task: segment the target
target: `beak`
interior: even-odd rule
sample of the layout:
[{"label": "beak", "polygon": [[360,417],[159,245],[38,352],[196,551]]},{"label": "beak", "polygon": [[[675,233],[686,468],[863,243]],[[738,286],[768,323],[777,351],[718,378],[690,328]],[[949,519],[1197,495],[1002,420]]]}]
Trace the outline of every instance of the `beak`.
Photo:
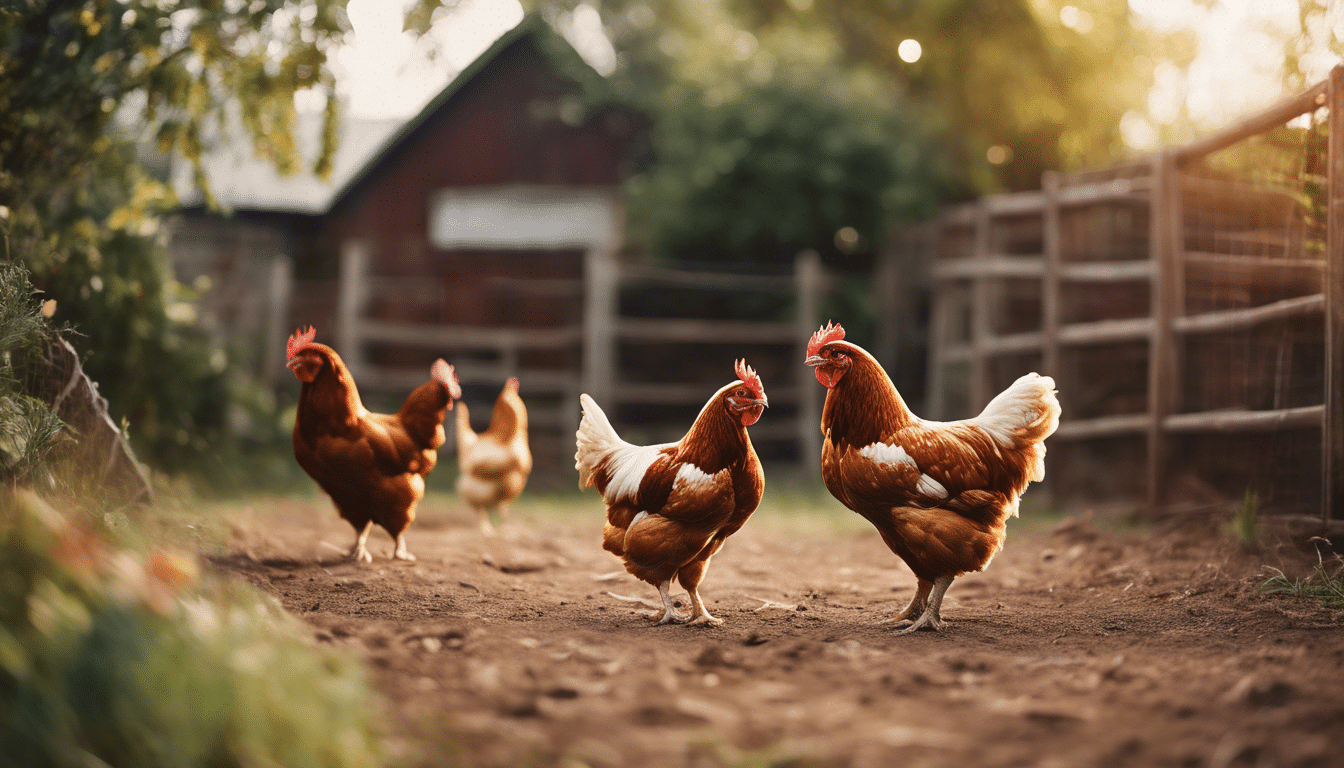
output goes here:
[{"label": "beak", "polygon": [[826,363],[825,359],[818,355],[814,355],[805,359],[804,364],[809,367],[817,367]]},{"label": "beak", "polygon": [[296,356],[295,358],[289,360],[286,364],[286,368],[292,370],[301,362],[301,358]]},{"label": "beak", "polygon": [[757,401],[759,403],[764,407],[769,407],[768,401],[768,397],[763,394]]}]

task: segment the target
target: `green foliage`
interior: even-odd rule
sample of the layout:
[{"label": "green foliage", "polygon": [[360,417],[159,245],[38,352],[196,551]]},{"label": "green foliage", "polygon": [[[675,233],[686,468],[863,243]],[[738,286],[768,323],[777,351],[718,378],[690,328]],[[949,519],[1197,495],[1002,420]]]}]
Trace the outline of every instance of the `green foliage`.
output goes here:
[{"label": "green foliage", "polygon": [[[875,2],[868,0],[605,0],[600,6],[604,28],[620,55],[611,83],[653,119],[650,160],[630,185],[631,236],[663,259],[790,262],[800,249],[816,249],[831,264],[863,268],[893,225],[928,217],[948,202],[1003,188],[1037,188],[1043,170],[1102,164],[1124,153],[1118,123],[1127,110],[1141,109],[1153,75],[1152,47],[1166,42],[1133,30],[1127,5],[1096,0],[1016,0],[987,4],[970,0]],[[581,0],[533,0],[526,4],[561,22]],[[922,53],[913,63],[903,60],[899,45],[908,38],[919,42]]]},{"label": "green foliage", "polygon": [[27,277],[27,272],[21,265],[0,262],[0,481],[7,485],[23,481],[41,465],[64,425],[42,402],[21,393],[14,371],[18,359],[35,353],[48,332],[34,297],[34,291]]},{"label": "green foliage", "polygon": [[1322,551],[1331,549],[1331,541],[1321,537],[1312,537],[1311,542],[1316,545],[1318,561],[1309,575],[1302,578],[1290,578],[1282,570],[1269,566],[1264,569],[1274,574],[1258,586],[1260,593],[1314,598],[1325,607],[1333,609],[1344,609],[1344,556],[1334,553],[1327,559]]},{"label": "green foliage", "polygon": [[299,643],[280,609],[247,593],[199,581],[194,558],[162,549],[145,555],[109,544],[87,521],[63,516],[31,494],[20,492],[0,502],[0,639],[0,751],[11,764],[68,767],[96,765],[190,768],[197,766],[270,765],[337,768],[380,765],[378,746],[369,724],[369,692],[355,661]]},{"label": "green foliage", "polygon": [[1244,547],[1253,547],[1257,539],[1258,494],[1253,490],[1248,489],[1245,494],[1242,503],[1238,506],[1233,519],[1233,532],[1238,542]]},{"label": "green foliage", "polygon": [[777,80],[761,85],[747,83],[733,96],[719,99],[709,90],[691,84],[677,90],[655,124],[651,143],[657,162],[629,182],[628,193],[632,235],[658,256],[698,261],[792,262],[800,250],[813,249],[831,263],[866,265],[893,220],[918,218],[932,214],[931,204],[947,195],[953,183],[928,140],[897,111],[874,100],[836,74],[831,83]]},{"label": "green foliage", "polygon": [[230,404],[242,383],[228,376],[228,357],[196,324],[192,293],[173,279],[163,247],[160,216],[173,201],[171,193],[145,165],[144,139],[152,136],[160,153],[179,155],[199,165],[203,144],[233,117],[244,127],[257,155],[274,163],[281,172],[299,172],[294,136],[296,92],[312,88],[327,94],[327,126],[314,171],[328,173],[335,142],[336,98],[326,54],[346,33],[345,0],[261,0],[226,4],[215,0],[33,1],[0,3],[0,230],[7,258],[26,262],[43,297],[56,300],[56,321],[72,328],[71,341],[86,357],[85,370],[101,387],[114,419],[125,421],[142,458],[169,471],[200,467],[229,435]]}]

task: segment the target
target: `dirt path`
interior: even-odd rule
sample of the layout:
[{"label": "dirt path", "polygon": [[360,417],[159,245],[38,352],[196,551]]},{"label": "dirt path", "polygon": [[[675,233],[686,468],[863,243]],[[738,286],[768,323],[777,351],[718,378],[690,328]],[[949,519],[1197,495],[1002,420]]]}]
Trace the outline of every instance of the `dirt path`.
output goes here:
[{"label": "dirt path", "polygon": [[370,543],[376,563],[360,567],[339,560],[353,533],[324,502],[267,501],[236,520],[229,551],[214,562],[277,596],[286,608],[312,626],[317,640],[355,648],[364,655],[390,706],[386,727],[404,764],[650,766],[804,765],[837,766],[1046,766],[1331,767],[1344,764],[1344,631],[1332,615],[1308,601],[1260,596],[1254,588],[1263,561],[1211,537],[1170,533],[1135,539],[1073,523],[1052,531],[1014,533],[987,572],[957,580],[944,603],[947,632],[898,636],[878,622],[908,601],[915,579],[872,533],[795,530],[752,522],[715,558],[702,591],[723,627],[655,627],[633,612],[641,607],[609,596],[657,597],[600,548],[597,519],[572,522],[553,519],[512,524],[491,540],[451,509],[426,510],[408,538],[419,563],[388,562],[390,544],[380,531]]}]

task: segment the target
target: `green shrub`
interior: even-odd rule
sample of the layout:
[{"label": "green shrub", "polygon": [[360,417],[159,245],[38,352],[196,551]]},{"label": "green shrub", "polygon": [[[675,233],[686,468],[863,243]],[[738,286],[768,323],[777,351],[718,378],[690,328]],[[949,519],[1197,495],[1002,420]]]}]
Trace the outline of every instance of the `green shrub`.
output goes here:
[{"label": "green shrub", "polygon": [[61,514],[30,492],[19,490],[0,497],[0,751],[11,764],[64,767],[99,765],[137,767],[271,766],[336,768],[380,765],[378,743],[369,724],[371,697],[356,661],[303,644],[279,608],[250,592],[200,578],[194,557],[162,549],[143,554],[109,543],[90,521]]}]

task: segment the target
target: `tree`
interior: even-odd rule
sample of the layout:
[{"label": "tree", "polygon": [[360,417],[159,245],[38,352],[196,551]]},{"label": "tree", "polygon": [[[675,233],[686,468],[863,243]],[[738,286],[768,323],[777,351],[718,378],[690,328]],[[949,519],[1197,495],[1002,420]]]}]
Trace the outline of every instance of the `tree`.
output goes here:
[{"label": "tree", "polygon": [[27,262],[37,287],[56,302],[56,319],[74,328],[73,343],[88,355],[85,367],[110,399],[112,413],[130,421],[134,442],[162,468],[182,468],[187,457],[205,451],[225,430],[229,413],[227,360],[194,324],[190,291],[173,280],[159,236],[159,216],[172,199],[169,190],[145,167],[142,138],[152,135],[160,152],[178,154],[199,165],[204,134],[226,124],[225,111],[235,110],[258,154],[288,172],[298,171],[293,136],[296,91],[317,89],[327,94],[326,133],[314,173],[327,173],[334,146],[337,108],[334,82],[325,58],[347,31],[343,0],[28,0],[0,5],[0,232],[4,237],[4,258]]},{"label": "tree", "polygon": [[[1146,38],[1132,29],[1126,4],[1090,0],[711,0],[605,0],[599,5],[605,30],[619,54],[612,82],[653,118],[651,158],[629,187],[634,234],[657,254],[695,258],[788,259],[804,247],[819,250],[833,263],[863,266],[893,224],[925,218],[951,201],[1002,189],[1036,188],[1042,171],[1112,162],[1123,150],[1118,128],[1121,116],[1143,99],[1152,76]],[[583,1],[534,0],[531,4],[560,22]]]}]

